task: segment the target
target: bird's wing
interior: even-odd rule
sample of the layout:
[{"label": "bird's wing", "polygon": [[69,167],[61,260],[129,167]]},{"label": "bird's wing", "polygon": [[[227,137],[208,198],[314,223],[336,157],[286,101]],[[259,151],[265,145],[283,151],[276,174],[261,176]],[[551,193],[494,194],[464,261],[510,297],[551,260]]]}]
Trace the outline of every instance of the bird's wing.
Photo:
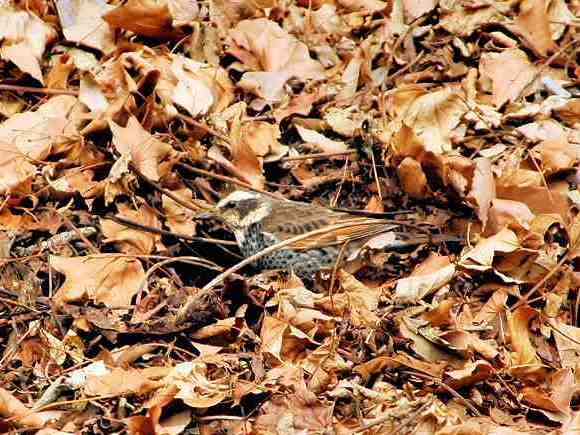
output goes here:
[{"label": "bird's wing", "polygon": [[[363,239],[399,227],[385,220],[350,215],[347,213],[337,212],[321,207],[312,206],[306,207],[298,206],[294,203],[281,203],[276,205],[276,213],[268,216],[262,221],[263,230],[273,235],[279,240],[284,240],[316,230],[320,230],[327,227],[330,231],[318,234],[290,245],[285,249],[305,250],[325,247],[335,245],[340,245],[346,242]],[[330,229],[337,226],[341,227],[336,229]]]}]

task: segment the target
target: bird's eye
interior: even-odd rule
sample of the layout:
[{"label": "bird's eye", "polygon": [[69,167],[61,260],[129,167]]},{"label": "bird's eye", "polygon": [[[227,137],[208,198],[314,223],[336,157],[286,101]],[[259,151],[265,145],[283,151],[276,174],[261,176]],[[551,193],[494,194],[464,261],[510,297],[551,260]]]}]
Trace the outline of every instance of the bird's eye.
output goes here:
[{"label": "bird's eye", "polygon": [[235,208],[235,204],[231,202],[224,204],[223,208],[226,209],[233,209]]}]

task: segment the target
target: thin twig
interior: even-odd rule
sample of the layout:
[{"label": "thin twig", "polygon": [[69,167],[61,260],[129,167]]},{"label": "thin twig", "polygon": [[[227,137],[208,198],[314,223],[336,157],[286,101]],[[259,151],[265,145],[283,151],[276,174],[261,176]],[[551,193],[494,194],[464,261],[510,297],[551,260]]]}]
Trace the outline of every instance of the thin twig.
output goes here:
[{"label": "thin twig", "polygon": [[567,334],[558,328],[549,321],[548,321],[543,320],[543,324],[547,326],[567,339],[577,345],[580,345],[580,341],[577,340]]},{"label": "thin twig", "polygon": [[9,417],[4,420],[6,422],[18,421],[30,415],[43,411],[60,407],[61,406],[90,402],[98,400],[107,399],[118,397],[118,394],[109,394],[107,395],[102,395],[79,399],[56,402],[51,403],[35,409],[29,409],[27,412]]},{"label": "thin twig", "polygon": [[348,222],[329,226],[302,234],[282,241],[272,245],[243,260],[215,278],[202,289],[204,291],[209,291],[222,282],[223,280],[243,267],[254,262],[259,259],[271,253],[297,242],[316,236],[325,234],[346,228],[352,228],[358,226],[364,226],[368,225],[368,222],[355,223],[353,222]]},{"label": "thin twig", "polygon": [[427,374],[419,373],[414,371],[412,372],[408,372],[409,375],[418,377],[426,380],[430,380],[448,392],[457,399],[465,406],[476,416],[481,416],[481,414],[477,408],[467,399],[462,396],[454,389],[445,383],[440,379]]},{"label": "thin twig", "polygon": [[179,162],[177,165],[193,173],[200,175],[209,177],[221,181],[234,184],[249,190],[275,198],[281,200],[286,200],[286,199],[274,193],[269,192],[264,190],[258,189],[254,187],[248,183],[229,177],[213,173],[202,169],[196,168],[190,165],[185,163]]},{"label": "thin twig", "polygon": [[552,62],[560,56],[564,52],[569,48],[579,42],[577,39],[572,39],[563,46],[551,56],[539,67],[531,80],[529,81],[512,101],[516,101],[525,96],[529,89],[532,84],[535,83],[542,74],[546,68],[550,66]]},{"label": "thin twig", "polygon": [[194,204],[191,204],[185,201],[175,194],[167,189],[163,188],[160,184],[152,180],[146,176],[136,168],[134,164],[130,163],[129,167],[138,177],[156,190],[164,194],[170,198],[177,203],[190,210],[197,212],[201,210],[206,210],[210,207],[200,202],[194,202]]},{"label": "thin twig", "polygon": [[7,304],[15,306],[26,309],[33,312],[38,314],[42,313],[42,312],[34,308],[29,306],[7,298],[0,297],[0,303],[3,304]]},{"label": "thin twig", "polygon": [[188,124],[201,129],[210,134],[224,141],[229,144],[231,143],[231,139],[226,136],[206,125],[196,120],[189,116],[181,114],[177,114],[177,118],[182,120]]},{"label": "thin twig", "polygon": [[298,161],[312,159],[321,159],[333,157],[345,156],[356,153],[358,152],[355,150],[349,150],[345,151],[338,152],[322,153],[316,153],[296,156],[292,156],[284,157],[280,159],[281,162],[294,161]]},{"label": "thin twig", "polygon": [[[252,186],[248,183],[228,177],[218,175],[207,171],[199,170],[183,163],[177,163],[193,172],[223,181],[236,184],[247,189],[278,198],[278,196]],[[204,124],[197,121],[191,117],[182,114],[178,114],[177,117],[190,124],[205,131],[230,145],[233,145],[231,139],[212,128]],[[237,170],[237,168],[231,167],[227,167],[226,169],[243,178],[243,173]],[[208,156],[206,157],[219,166],[223,166],[223,163]]]},{"label": "thin twig", "polygon": [[527,302],[530,296],[540,289],[567,261],[571,258],[571,256],[580,244],[580,237],[579,237],[569,249],[568,251],[556,265],[553,269],[548,272],[541,280],[536,283],[533,288],[520,298],[516,304],[510,308],[510,311],[513,311],[519,307]]},{"label": "thin twig", "polygon": [[233,241],[219,239],[190,236],[182,233],[178,233],[161,229],[148,226],[132,221],[128,219],[112,215],[106,215],[101,218],[111,220],[119,224],[155,234],[164,235],[194,242],[201,242],[233,246],[237,246],[237,242]]},{"label": "thin twig", "polygon": [[[424,412],[427,408],[431,406],[433,402],[433,399],[427,401],[405,418],[398,423],[397,428],[395,428],[389,433],[400,433],[400,429],[401,429],[417,416]],[[358,433],[363,432],[375,426],[380,425],[390,420],[394,420],[396,418],[392,414],[388,414],[370,421],[356,429],[353,433]]]},{"label": "thin twig", "polygon": [[[390,55],[387,60],[386,69],[387,75],[393,64],[396,54],[396,52],[403,43],[406,37],[411,34],[413,30],[423,22],[427,17],[430,12],[421,15],[417,17],[409,23],[407,28],[404,33],[399,36],[392,47]],[[392,76],[388,75],[385,79],[385,82],[393,78],[396,71]]]},{"label": "thin twig", "polygon": [[172,263],[178,262],[182,262],[205,268],[219,272],[223,269],[209,261],[199,257],[187,256],[181,256],[177,257],[168,258],[154,265],[149,269],[147,271],[139,287],[139,293],[138,300],[140,300],[140,296],[145,289],[148,281],[151,275],[158,269]]},{"label": "thin twig", "polygon": [[414,59],[402,68],[391,75],[386,77],[386,79],[391,80],[403,74],[409,70],[414,66],[423,58],[426,51],[421,51]]},{"label": "thin twig", "polygon": [[53,210],[64,220],[66,226],[67,226],[77,235],[79,239],[83,241],[86,246],[91,253],[96,254],[100,252],[96,246],[92,243],[80,229],[76,226],[74,224],[65,214],[60,212],[56,209]]},{"label": "thin twig", "polygon": [[11,91],[21,93],[35,93],[51,95],[66,95],[79,96],[79,90],[72,90],[49,88],[44,87],[40,88],[25,86],[5,84],[6,83],[0,83],[0,90]]},{"label": "thin twig", "polygon": [[[302,234],[282,241],[269,246],[253,255],[246,258],[228,269],[216,277],[203,287],[200,292],[189,299],[180,310],[177,316],[177,320],[180,321],[184,319],[189,309],[199,298],[203,297],[211,292],[215,286],[223,282],[228,277],[242,268],[269,254],[292,244],[306,239],[342,229],[368,225],[368,222],[347,222],[329,226]],[[394,223],[391,221],[385,220],[385,225]]]},{"label": "thin twig", "polygon": [[381,202],[382,203],[383,202],[383,198],[382,191],[378,174],[377,169],[373,146],[372,142],[371,141],[370,151],[369,149],[372,163],[372,169],[378,195]]},{"label": "thin twig", "polygon": [[335,207],[342,192],[342,189],[344,185],[345,179],[347,178],[348,170],[350,166],[350,159],[348,155],[344,164],[344,165],[340,182],[336,191],[336,193],[333,198],[332,198],[330,203],[330,207]]},{"label": "thin twig", "polygon": [[[5,349],[3,357],[0,360],[0,369],[4,369],[4,364],[12,358],[26,338],[33,332],[33,328],[29,328],[18,340],[14,345],[10,348]],[[17,326],[13,323],[13,331],[18,332]],[[14,322],[14,318],[12,318],[11,321]]]},{"label": "thin twig", "polygon": [[[347,208],[335,207],[327,207],[334,211],[340,212],[347,213],[354,216],[363,216],[378,219],[385,219],[383,218],[391,219],[396,216],[416,213],[416,210],[404,210],[384,212],[375,212],[364,210],[351,209]],[[403,220],[400,224],[406,224]]]}]

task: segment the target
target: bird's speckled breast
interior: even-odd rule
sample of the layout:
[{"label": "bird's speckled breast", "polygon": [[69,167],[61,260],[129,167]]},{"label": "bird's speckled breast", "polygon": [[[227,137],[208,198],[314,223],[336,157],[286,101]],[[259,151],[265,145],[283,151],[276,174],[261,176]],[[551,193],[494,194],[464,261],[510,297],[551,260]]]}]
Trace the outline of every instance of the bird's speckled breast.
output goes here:
[{"label": "bird's speckled breast", "polygon": [[249,226],[244,232],[243,237],[237,237],[241,252],[246,257],[253,255],[276,242],[275,240],[268,243],[265,239],[261,230],[261,225],[258,223],[254,223]]},{"label": "bird's speckled breast", "polygon": [[[274,252],[259,259],[255,265],[260,269],[291,269],[300,276],[308,275],[324,268],[332,267],[338,254],[337,247],[327,247],[301,251],[282,249]],[[252,224],[245,232],[239,243],[242,254],[246,257],[251,256],[271,245],[278,243],[280,240],[276,239],[273,235],[263,232],[260,224]]]}]

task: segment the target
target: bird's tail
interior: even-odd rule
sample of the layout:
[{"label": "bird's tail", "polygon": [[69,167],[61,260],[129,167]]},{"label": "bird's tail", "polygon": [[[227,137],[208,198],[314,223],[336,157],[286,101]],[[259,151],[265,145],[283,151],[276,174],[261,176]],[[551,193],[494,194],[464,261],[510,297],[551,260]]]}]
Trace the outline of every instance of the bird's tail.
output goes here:
[{"label": "bird's tail", "polygon": [[396,232],[394,238],[387,243],[387,245],[382,248],[393,249],[399,249],[418,246],[424,244],[436,245],[447,242],[451,242],[460,243],[465,241],[465,237],[459,235],[441,234],[437,234],[400,232]]}]

